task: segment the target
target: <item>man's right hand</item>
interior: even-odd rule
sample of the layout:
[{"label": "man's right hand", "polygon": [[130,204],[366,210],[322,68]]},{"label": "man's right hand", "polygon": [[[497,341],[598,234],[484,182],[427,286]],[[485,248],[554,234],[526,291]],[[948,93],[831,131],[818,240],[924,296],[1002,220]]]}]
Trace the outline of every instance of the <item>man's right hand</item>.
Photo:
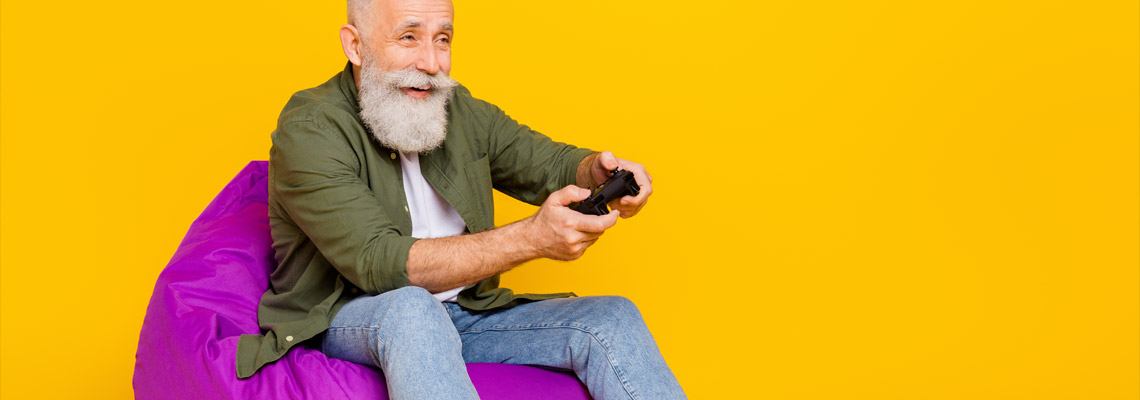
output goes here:
[{"label": "man's right hand", "polygon": [[591,194],[590,190],[572,185],[568,185],[550,195],[541,206],[537,213],[528,220],[528,239],[538,253],[543,257],[565,261],[577,259],[609,228],[615,224],[619,215],[618,210],[613,210],[607,215],[596,216],[583,214],[568,208],[569,204],[586,199]]}]

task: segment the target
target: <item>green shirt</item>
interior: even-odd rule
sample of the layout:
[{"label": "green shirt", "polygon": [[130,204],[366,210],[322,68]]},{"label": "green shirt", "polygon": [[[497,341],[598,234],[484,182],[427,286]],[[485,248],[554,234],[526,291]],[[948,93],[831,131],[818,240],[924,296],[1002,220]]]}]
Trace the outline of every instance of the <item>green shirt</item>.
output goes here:
[{"label": "green shirt", "polygon": [[[358,94],[350,65],[323,85],[295,93],[281,112],[270,149],[268,206],[276,267],[270,276],[270,286],[260,301],[258,316],[263,335],[242,335],[237,346],[236,369],[239,378],[248,378],[264,365],[280,358],[292,347],[327,330],[333,315],[349,300],[360,295],[374,295],[409,285],[406,268],[409,250],[414,241],[397,153],[374,140],[359,118]],[[473,97],[465,87],[459,85],[448,102],[448,132],[442,147],[419,156],[422,176],[462,217],[469,233],[493,229],[492,188],[525,202],[538,205],[552,192],[575,182],[578,162],[593,151],[557,142],[514,121],[496,106]],[[511,306],[521,301],[573,296],[569,293],[534,295],[515,294],[498,286],[498,274],[460,292],[457,303],[467,309],[482,310]]]}]

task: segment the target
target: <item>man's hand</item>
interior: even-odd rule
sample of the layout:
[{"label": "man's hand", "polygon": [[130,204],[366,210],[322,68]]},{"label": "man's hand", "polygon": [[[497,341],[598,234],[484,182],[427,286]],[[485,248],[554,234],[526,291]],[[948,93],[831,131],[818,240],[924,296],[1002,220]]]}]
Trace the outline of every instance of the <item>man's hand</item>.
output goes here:
[{"label": "man's hand", "polygon": [[640,187],[640,193],[636,196],[625,196],[608,204],[611,210],[617,210],[622,218],[629,218],[637,214],[646,203],[648,198],[652,193],[651,183],[652,179],[643,166],[637,163],[615,157],[610,151],[592,154],[583,159],[579,167],[578,182],[581,186],[597,187],[608,179],[612,171],[618,168],[629,171],[634,175],[634,179]]},{"label": "man's hand", "polygon": [[583,200],[589,196],[591,190],[571,185],[569,185],[549,195],[537,213],[528,220],[529,232],[527,239],[531,240],[537,251],[543,257],[565,261],[577,259],[583,255],[586,249],[594,243],[605,231],[616,223],[618,211],[613,209],[609,214],[600,216],[582,214],[567,207],[570,203]]}]

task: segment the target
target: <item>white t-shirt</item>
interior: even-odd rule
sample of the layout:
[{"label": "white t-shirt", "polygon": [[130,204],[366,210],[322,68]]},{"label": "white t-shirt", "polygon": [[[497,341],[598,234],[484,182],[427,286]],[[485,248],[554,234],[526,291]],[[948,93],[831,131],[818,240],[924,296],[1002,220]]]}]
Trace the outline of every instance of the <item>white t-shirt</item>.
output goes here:
[{"label": "white t-shirt", "polygon": [[[400,156],[403,184],[413,228],[412,236],[418,238],[434,238],[460,235],[464,232],[466,225],[464,221],[454,208],[434,190],[424,178],[421,172],[418,153],[411,152],[407,153],[401,152]],[[466,287],[459,287],[432,294],[437,300],[455,302],[458,293]]]}]

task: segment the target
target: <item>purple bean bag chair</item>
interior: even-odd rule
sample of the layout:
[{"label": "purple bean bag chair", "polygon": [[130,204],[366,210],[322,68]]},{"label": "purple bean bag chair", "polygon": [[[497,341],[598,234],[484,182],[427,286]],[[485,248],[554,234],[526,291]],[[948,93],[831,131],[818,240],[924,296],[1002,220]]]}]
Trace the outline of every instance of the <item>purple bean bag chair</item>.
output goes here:
[{"label": "purple bean bag chair", "polygon": [[[303,398],[326,399],[388,399],[383,374],[376,368],[327,357],[317,349],[298,345],[281,359],[262,368],[250,379],[238,380],[235,373],[235,353],[239,335],[259,332],[256,312],[260,296],[267,290],[273,259],[267,209],[267,161],[252,161],[230,182],[195,221],[167,266],[160,274],[150,301],[140,335],[133,378],[135,397],[141,399],[217,399],[232,398],[265,399]],[[573,374],[527,366],[500,364],[468,363],[468,371],[480,396],[486,399],[590,399],[585,389]]]}]

